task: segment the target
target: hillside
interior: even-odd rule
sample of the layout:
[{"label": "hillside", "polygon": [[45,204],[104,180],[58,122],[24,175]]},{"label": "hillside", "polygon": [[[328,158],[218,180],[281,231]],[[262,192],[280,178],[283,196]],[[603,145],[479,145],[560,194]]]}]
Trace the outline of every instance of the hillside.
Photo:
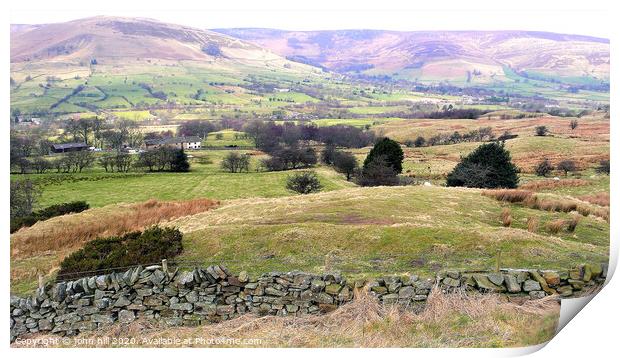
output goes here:
[{"label": "hillside", "polygon": [[609,40],[584,36],[522,31],[443,31],[405,32],[374,30],[310,31],[287,31],[251,28],[247,29],[216,29],[215,31],[252,42],[289,58],[341,72],[355,72],[370,75],[384,75],[412,80],[435,82],[446,80],[461,83],[488,83],[496,81],[507,81],[516,74],[521,77],[549,81],[554,80],[570,84],[578,84],[587,81],[609,81]]},{"label": "hillside", "polygon": [[11,47],[11,63],[45,60],[71,62],[95,59],[99,62],[106,60],[122,59],[135,60],[139,58],[169,60],[191,60],[212,61],[219,58],[231,61],[282,61],[280,57],[255,45],[217,33],[184,26],[164,23],[150,19],[99,16],[67,22],[32,26],[12,26]]},{"label": "hillside", "polygon": [[[184,233],[182,261],[204,264],[222,263],[234,271],[246,270],[254,274],[275,270],[289,271],[295,269],[310,271],[338,270],[350,276],[372,276],[387,273],[426,272],[431,273],[443,268],[489,269],[494,266],[497,250],[505,254],[502,259],[502,267],[563,268],[582,262],[606,262],[609,248],[609,223],[592,215],[583,218],[574,232],[549,233],[545,225],[554,220],[571,218],[571,214],[543,211],[524,207],[518,204],[505,204],[482,195],[480,190],[442,187],[409,186],[403,187],[349,188],[315,194],[270,198],[250,198],[224,201],[220,207],[177,219],[167,224],[178,227]],[[21,230],[11,236],[12,290],[26,292],[35,284],[34,268],[53,276],[57,263],[66,255],[76,249],[75,239],[58,241],[49,246],[28,244],[61,230],[67,236],[80,231],[83,224],[98,216],[129,208],[126,204],[116,204],[57,218]],[[510,228],[501,227],[500,214],[504,207],[510,207],[514,221]],[[540,228],[533,232],[528,231],[528,220],[531,216],[540,219]],[[78,235],[82,243],[91,239]]]},{"label": "hillside", "polygon": [[69,22],[40,25],[14,25],[11,29],[11,105],[23,112],[79,112],[103,109],[127,108],[163,105],[169,101],[183,105],[211,103],[250,103],[254,96],[246,92],[256,82],[276,83],[318,77],[322,70],[310,66],[290,61],[270,51],[253,44],[218,33],[146,19],[98,16]]}]

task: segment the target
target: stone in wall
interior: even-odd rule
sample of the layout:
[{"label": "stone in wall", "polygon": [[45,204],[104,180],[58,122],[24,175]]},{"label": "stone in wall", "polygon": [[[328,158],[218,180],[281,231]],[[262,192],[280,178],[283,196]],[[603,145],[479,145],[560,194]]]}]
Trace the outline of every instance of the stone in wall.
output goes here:
[{"label": "stone in wall", "polygon": [[567,271],[508,270],[497,272],[470,272],[448,271],[442,272],[432,279],[422,279],[416,275],[383,277],[378,279],[349,282],[338,273],[313,274],[296,271],[266,273],[253,280],[245,271],[234,277],[224,266],[216,265],[185,272],[167,272],[159,265],[144,267],[140,266],[125,272],[82,278],[71,281],[46,284],[31,296],[23,298],[10,296],[10,329],[11,341],[23,333],[50,332],[62,335],[71,335],[104,327],[115,322],[128,323],[141,318],[158,320],[173,326],[191,326],[229,319],[248,312],[260,315],[295,316],[328,312],[353,299],[355,290],[366,289],[383,304],[399,304],[419,310],[434,286],[445,291],[461,289],[485,292],[496,292],[539,298],[556,293],[563,297],[570,297],[593,285],[604,281],[607,269],[605,265],[582,265]]}]

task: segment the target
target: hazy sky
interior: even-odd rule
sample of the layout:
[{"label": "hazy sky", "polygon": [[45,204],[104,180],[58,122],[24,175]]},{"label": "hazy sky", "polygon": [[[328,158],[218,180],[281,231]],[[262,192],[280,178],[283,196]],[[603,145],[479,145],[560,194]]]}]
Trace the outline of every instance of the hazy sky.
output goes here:
[{"label": "hazy sky", "polygon": [[560,1],[522,0],[503,5],[500,1],[487,2],[474,0],[454,2],[444,0],[417,2],[425,5],[415,5],[415,1],[401,2],[385,0],[366,3],[362,1],[350,2],[317,0],[298,2],[277,2],[266,0],[247,1],[243,0],[219,1],[209,4],[180,0],[161,2],[136,0],[92,2],[65,0],[48,1],[23,0],[11,2],[10,23],[41,23],[60,22],[98,15],[144,17],[201,28],[240,27],[261,27],[297,30],[340,29],[351,29],[355,28],[401,30],[529,30],[588,35],[609,38],[611,12],[604,9],[604,2],[594,0],[573,2],[568,0]]}]

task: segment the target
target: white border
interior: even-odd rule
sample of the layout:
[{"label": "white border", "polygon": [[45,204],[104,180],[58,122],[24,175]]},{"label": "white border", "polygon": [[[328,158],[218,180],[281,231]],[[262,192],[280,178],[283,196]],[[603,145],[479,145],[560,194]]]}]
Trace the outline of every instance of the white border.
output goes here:
[{"label": "white border", "polygon": [[[28,14],[37,19],[48,19],[43,12],[51,13],[60,21],[99,14],[152,17],[167,20],[184,12],[195,21],[189,25],[205,28],[244,26],[259,26],[297,29],[376,28],[407,30],[438,30],[442,29],[483,30],[518,29],[591,35],[611,39],[612,67],[620,56],[615,45],[620,38],[617,22],[618,6],[610,1],[575,1],[571,0],[557,1],[523,0],[516,2],[482,1],[484,0],[407,2],[389,1],[338,1],[314,0],[310,2],[259,1],[239,0],[233,2],[163,1],[147,0],[90,2],[81,0],[31,1],[22,0],[8,5],[4,1],[0,15],[3,21],[2,53],[5,69],[2,73],[2,103],[4,118],[0,123],[5,134],[1,152],[2,173],[8,173],[8,149],[9,79],[9,24],[13,18],[20,23]],[[587,355],[610,352],[616,345],[620,288],[617,279],[608,284],[598,296],[537,355]],[[519,355],[536,351],[541,346],[522,349],[438,349],[414,351],[400,349],[382,350],[358,350],[354,354],[378,356],[382,354],[401,355],[420,354],[435,356],[456,355],[468,357]],[[315,350],[241,350],[227,349],[206,352],[218,354],[287,356],[292,355],[316,355]],[[31,353],[55,356],[69,354],[110,355],[110,350],[92,349],[88,351],[58,349],[39,352],[28,350],[10,350],[13,356],[27,355]],[[616,206],[612,204],[611,236],[612,238],[610,276],[616,267],[618,248],[618,223]],[[3,224],[2,258],[9,257],[8,222],[8,206],[5,201],[0,213]],[[618,126],[614,123],[614,102],[612,106],[611,143],[612,164],[618,159]],[[205,355],[205,350],[184,349],[180,351],[149,350],[148,354],[176,354]],[[5,290],[5,303],[8,298],[9,259],[1,261],[3,273],[0,284]],[[617,96],[620,79],[616,68],[612,68],[611,95],[612,103]],[[617,191],[618,175],[612,175],[611,186],[612,203],[620,203]],[[4,198],[8,198],[9,175],[4,174],[0,186]],[[337,355],[352,353],[341,349],[321,350],[321,354]],[[8,329],[0,329],[3,348],[8,348]],[[121,349],[112,352],[124,354],[137,352]],[[205,18],[204,23],[195,20],[196,16]]]}]

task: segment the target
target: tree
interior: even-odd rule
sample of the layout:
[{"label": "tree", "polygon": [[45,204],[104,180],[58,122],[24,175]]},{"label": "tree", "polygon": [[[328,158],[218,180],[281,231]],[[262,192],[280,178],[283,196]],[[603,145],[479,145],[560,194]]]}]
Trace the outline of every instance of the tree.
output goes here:
[{"label": "tree", "polygon": [[485,188],[515,188],[519,181],[517,168],[511,161],[510,153],[504,147],[503,143],[492,142],[480,146],[467,156],[462,158],[452,172],[448,174],[446,184],[449,186],[459,186]]},{"label": "tree", "polygon": [[98,160],[99,165],[104,168],[106,172],[115,170],[114,169],[115,159],[115,155],[107,155],[100,157]]},{"label": "tree", "polygon": [[545,136],[547,135],[549,131],[547,127],[547,126],[542,125],[540,126],[535,127],[535,131],[537,136]]},{"label": "tree", "polygon": [[190,120],[182,123],[179,127],[178,131],[180,135],[185,136],[197,136],[204,140],[207,138],[208,134],[217,130],[215,125],[209,121],[203,120]]},{"label": "tree", "polygon": [[578,126],[578,120],[574,119],[570,121],[570,126],[571,130],[575,130]]},{"label": "tree", "polygon": [[367,167],[375,158],[380,156],[384,156],[385,162],[393,169],[396,174],[402,173],[402,163],[404,159],[404,155],[402,150],[399,144],[395,141],[386,137],[379,140],[373,147],[367,156],[364,162],[364,167]]},{"label": "tree", "polygon": [[596,169],[596,172],[609,175],[610,173],[610,160],[604,160],[600,161],[599,165]]},{"label": "tree", "polygon": [[312,171],[305,171],[303,172],[294,174],[288,177],[286,186],[288,190],[294,191],[301,194],[307,194],[321,191],[322,186],[318,177],[316,173]]},{"label": "tree", "polygon": [[327,144],[324,149],[321,153],[321,161],[325,164],[329,165],[333,164],[334,156],[336,152],[336,146],[333,144]]},{"label": "tree", "polygon": [[80,151],[69,153],[73,160],[78,171],[81,173],[83,169],[91,167],[95,160],[94,154],[89,151],[84,150]]},{"label": "tree", "polygon": [[385,155],[381,155],[375,157],[371,162],[364,166],[356,177],[357,184],[361,186],[391,186],[398,185],[399,181],[397,174],[391,165],[389,164]]},{"label": "tree", "polygon": [[173,158],[170,164],[170,170],[174,172],[188,172],[190,168],[190,165],[188,161],[187,156],[184,151],[183,149],[178,149],[176,150],[175,150]]},{"label": "tree", "polygon": [[414,144],[414,146],[417,147],[423,147],[426,143],[425,137],[419,136],[415,139]]},{"label": "tree", "polygon": [[148,169],[148,171],[152,172],[154,168],[157,164],[157,157],[155,152],[153,151],[148,151],[140,153],[139,158],[137,164],[137,166]]},{"label": "tree", "polygon": [[554,170],[554,168],[548,160],[546,157],[545,159],[538,164],[535,169],[535,171],[536,175],[540,176],[545,177]]},{"label": "tree", "polygon": [[12,180],[10,184],[10,217],[13,218],[24,216],[31,214],[41,193],[40,189],[29,179],[22,180]]},{"label": "tree", "polygon": [[50,162],[44,158],[42,157],[37,157],[32,161],[32,166],[34,169],[38,174],[42,174],[52,167]]},{"label": "tree", "polygon": [[557,170],[564,172],[564,175],[567,176],[569,171],[570,172],[574,172],[577,170],[575,162],[571,160],[566,160],[559,162],[557,165]]},{"label": "tree", "polygon": [[333,162],[334,168],[339,172],[345,174],[348,182],[350,180],[351,176],[357,168],[358,164],[356,159],[354,155],[348,152],[337,151],[334,153]]},{"label": "tree", "polygon": [[124,153],[119,153],[113,157],[114,159],[114,167],[115,165],[117,171],[120,172],[127,172],[130,170],[132,161],[132,157],[130,154]]},{"label": "tree", "polygon": [[225,156],[221,163],[221,168],[231,173],[235,173],[244,171],[249,172],[249,166],[250,162],[249,155],[245,154],[239,154],[236,152],[231,152]]}]

